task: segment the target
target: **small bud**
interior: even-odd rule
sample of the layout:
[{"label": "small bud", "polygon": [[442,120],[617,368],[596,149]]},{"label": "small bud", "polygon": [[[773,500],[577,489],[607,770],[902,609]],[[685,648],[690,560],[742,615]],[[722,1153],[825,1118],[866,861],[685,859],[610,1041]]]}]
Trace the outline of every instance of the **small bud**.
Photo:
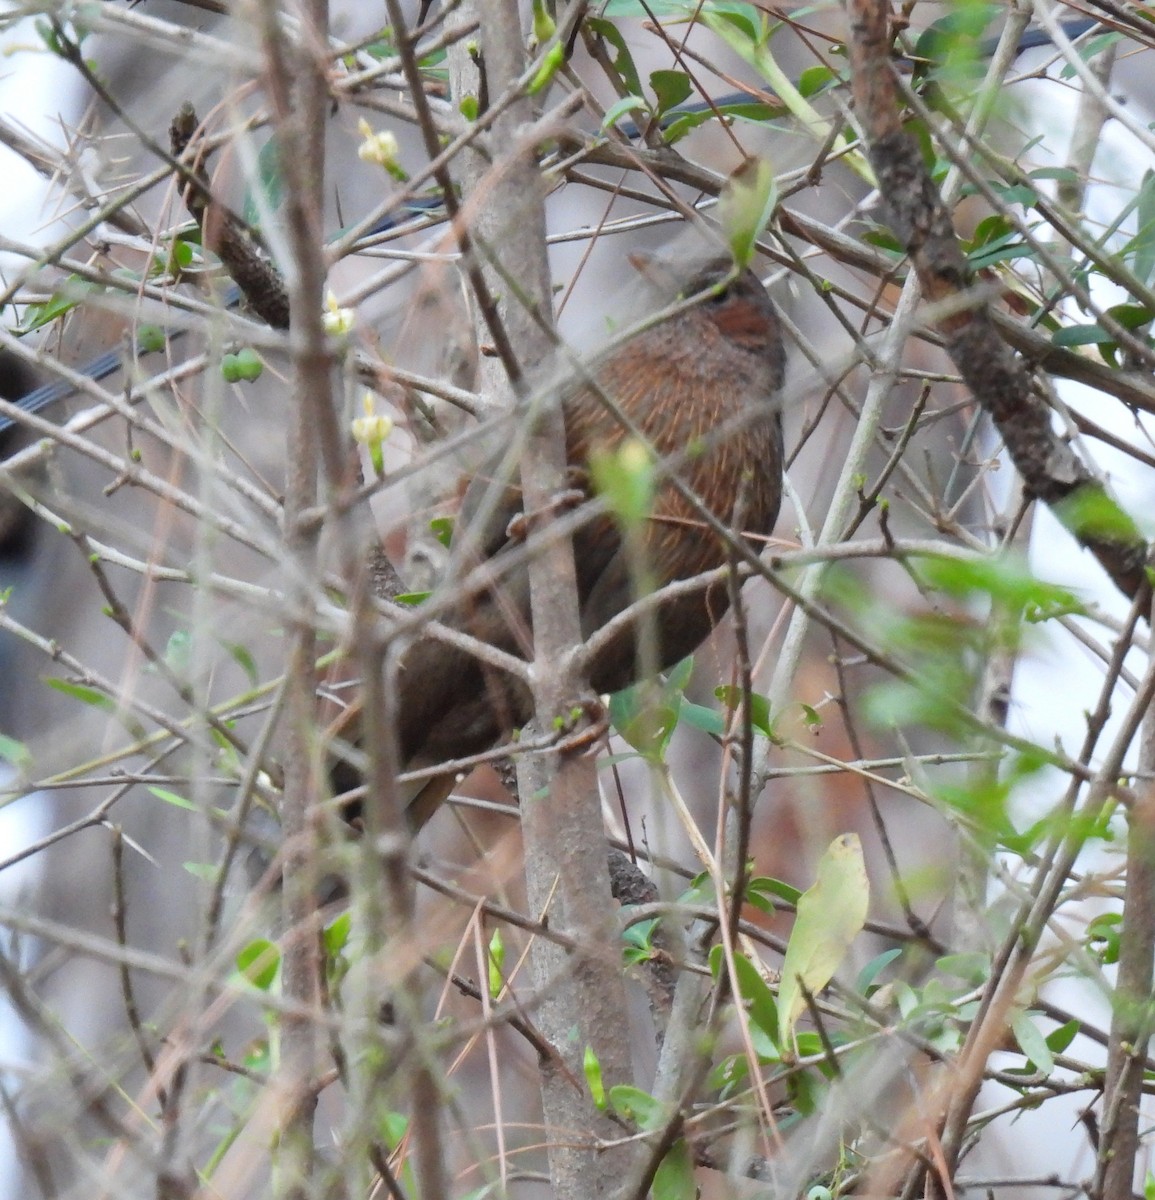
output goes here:
[{"label": "small bud", "polygon": [[354,442],[367,448],[375,472],[379,476],[384,474],[382,445],[392,431],[393,423],[390,418],[376,413],[374,396],[366,391],[363,400],[363,416],[352,420],[351,430]]},{"label": "small bud", "polygon": [[388,130],[374,131],[365,119],[361,118],[358,123],[358,130],[364,139],[358,147],[358,156],[361,160],[381,167],[400,182],[405,182],[409,178],[398,162],[400,148],[396,136]]},{"label": "small bud", "polygon": [[324,331],[331,336],[343,337],[348,335],[352,329],[355,322],[355,314],[353,309],[339,307],[335,294],[330,289],[326,291],[325,309],[322,316]]},{"label": "small bud", "polygon": [[354,439],[357,443],[370,447],[381,443],[388,437],[392,430],[393,424],[389,417],[380,415],[374,415],[354,419],[352,423],[352,431]]},{"label": "small bud", "polygon": [[532,9],[532,20],[533,36],[538,45],[544,45],[556,32],[556,24],[545,0],[533,0]]},{"label": "small bud", "polygon": [[374,131],[365,119],[361,118],[358,123],[358,129],[364,139],[358,149],[358,157],[364,161],[380,165],[395,164],[399,153],[399,144],[394,134],[388,130]]}]

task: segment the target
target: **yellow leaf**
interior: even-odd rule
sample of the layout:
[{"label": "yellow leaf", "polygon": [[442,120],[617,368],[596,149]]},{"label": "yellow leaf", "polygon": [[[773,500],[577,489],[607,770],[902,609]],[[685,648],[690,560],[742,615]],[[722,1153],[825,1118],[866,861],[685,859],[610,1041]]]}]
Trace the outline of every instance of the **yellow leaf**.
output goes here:
[{"label": "yellow leaf", "polygon": [[869,887],[860,840],[856,834],[846,833],[832,841],[819,863],[815,883],[798,899],[796,919],[786,951],[779,994],[779,1018],[783,1045],[793,1045],[794,1026],[805,1007],[804,989],[814,995],[827,985],[844,959],[851,944],[864,925],[868,909]]}]

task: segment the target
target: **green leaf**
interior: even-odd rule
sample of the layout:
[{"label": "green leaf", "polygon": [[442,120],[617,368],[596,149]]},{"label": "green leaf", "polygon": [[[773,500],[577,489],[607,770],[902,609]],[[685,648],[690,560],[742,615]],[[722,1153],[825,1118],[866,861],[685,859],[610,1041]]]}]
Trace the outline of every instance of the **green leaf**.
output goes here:
[{"label": "green leaf", "polygon": [[822,727],[823,723],[822,717],[814,707],[803,702],[800,706],[803,714],[803,721],[804,725],[816,731]]},{"label": "green leaf", "polygon": [[802,894],[801,890],[783,881],[769,877],[757,877],[750,880],[747,885],[747,893],[759,892],[769,896],[776,896],[795,908]]},{"label": "green leaf", "polygon": [[1028,185],[1024,184],[1004,185],[995,180],[991,180],[990,187],[1007,205],[1018,205],[1024,208],[1033,208],[1038,202],[1038,193]]},{"label": "green leaf", "polygon": [[393,601],[398,604],[411,607],[415,607],[421,604],[431,595],[430,591],[401,593],[393,597]]},{"label": "green leaf", "polygon": [[22,336],[56,320],[74,309],[87,298],[103,292],[104,288],[76,275],[71,275],[58,287],[48,301],[27,305],[24,310],[24,319],[14,332],[17,336]]},{"label": "green leaf", "polygon": [[189,267],[194,261],[195,253],[192,245],[184,237],[177,237],[172,240],[170,251],[170,259],[165,269],[170,274],[177,274],[182,270]]},{"label": "green leaf", "polygon": [[682,696],[678,690],[648,681],[615,693],[610,697],[609,712],[611,723],[624,740],[646,759],[655,762],[663,762],[665,753],[678,722]]},{"label": "green leaf", "polygon": [[1108,342],[1113,340],[1110,334],[1097,324],[1083,324],[1063,327],[1055,332],[1052,336],[1052,343],[1057,346],[1067,347]]},{"label": "green leaf", "polygon": [[450,546],[454,530],[455,522],[453,517],[444,516],[431,519],[429,523],[429,529],[439,543],[446,548]]},{"label": "green leaf", "polygon": [[654,956],[653,935],[658,925],[657,917],[640,921],[626,927],[622,934],[624,943],[623,958],[625,965],[630,966],[651,961]]},{"label": "green leaf", "polygon": [[590,32],[601,38],[611,46],[613,53],[608,57],[626,91],[636,97],[640,97],[643,93],[642,85],[631,54],[624,37],[616,25],[603,17],[586,17],[585,24]]},{"label": "green leaf", "polygon": [[984,31],[996,14],[997,8],[984,0],[958,0],[948,11],[946,15],[936,20],[919,35],[914,48],[915,56],[926,64],[939,70],[948,69],[953,79],[960,81],[971,77],[978,61],[979,54],[978,45]]},{"label": "green leaf", "polygon": [[87,686],[73,683],[57,677],[45,677],[44,682],[54,690],[78,700],[84,704],[108,712],[115,712],[117,707],[115,701],[103,692]]},{"label": "green leaf", "polygon": [[1053,180],[1060,181],[1070,184],[1079,184],[1083,179],[1075,169],[1068,167],[1043,167],[1029,171],[1029,178],[1036,180]]},{"label": "green leaf", "polygon": [[972,269],[977,270],[990,267],[998,263],[1025,258],[1032,259],[1037,256],[1035,249],[1023,241],[1017,231],[993,240],[968,254],[967,258]]},{"label": "green leaf", "polygon": [[715,736],[720,737],[725,734],[726,722],[722,712],[694,703],[683,698],[678,716],[681,722]]},{"label": "green leaf", "polygon": [[876,956],[862,969],[855,983],[855,990],[861,994],[868,996],[873,988],[878,977],[889,965],[902,955],[902,947],[895,947]]},{"label": "green leaf", "polygon": [[446,66],[447,52],[444,47],[439,47],[421,55],[419,62],[422,73],[431,80],[444,84],[448,82],[448,70]]},{"label": "green leaf", "polygon": [[798,90],[806,98],[812,97],[830,84],[838,81],[839,77],[837,73],[825,66],[813,66],[803,70],[798,80]]},{"label": "green leaf", "polygon": [[1087,926],[1086,941],[1089,952],[1103,965],[1111,965],[1118,962],[1122,925],[1122,915],[1118,913],[1105,913],[1093,918]]},{"label": "green leaf", "polygon": [[1060,1054],[1066,1050],[1080,1031],[1081,1025],[1079,1019],[1072,1019],[1049,1033],[1045,1039],[1048,1047],[1054,1054]]},{"label": "green leaf", "polygon": [[701,907],[713,905],[715,899],[715,893],[713,881],[708,873],[703,871],[692,880],[679,899],[680,904],[692,907]]},{"label": "green leaf", "polygon": [[276,944],[266,939],[255,939],[237,952],[235,963],[239,973],[261,991],[268,991],[276,977],[280,962],[281,954]]},{"label": "green leaf", "polygon": [[335,957],[345,949],[348,944],[352,927],[352,916],[351,912],[344,912],[323,929],[323,943],[325,951],[331,958]]},{"label": "green leaf", "polygon": [[615,1110],[623,1119],[637,1124],[639,1128],[649,1131],[662,1127],[671,1114],[673,1107],[660,1101],[638,1088],[631,1085],[617,1085],[610,1089],[609,1098]]},{"label": "green leaf", "polygon": [[756,243],[769,224],[778,202],[778,190],[773,168],[766,159],[752,158],[746,160],[730,177],[719,196],[718,217],[724,236],[739,267],[746,268],[753,259]]},{"label": "green leaf", "polygon": [[692,93],[692,84],[688,75],[684,72],[672,70],[656,70],[650,73],[649,82],[657,101],[656,112],[660,115],[682,103]]},{"label": "green leaf", "polygon": [[1016,833],[1007,807],[1014,782],[1006,778],[981,778],[957,784],[942,782],[934,784],[933,793],[940,802],[959,813],[965,814],[984,836],[988,845],[1004,842]]},{"label": "green leaf", "polygon": [[755,7],[742,4],[732,4],[727,6],[719,5],[703,6],[703,15],[714,19],[707,22],[728,44],[749,61],[754,62],[756,56],[753,51],[763,43],[763,18]]},{"label": "green leaf", "polygon": [[249,650],[241,644],[222,640],[221,644],[245,674],[251,686],[256,687],[259,679],[259,673],[255,659]]},{"label": "green leaf", "polygon": [[1042,614],[1053,616],[1085,612],[1084,607],[1073,592],[1067,588],[1040,580],[1030,570],[1024,559],[1012,555],[966,560],[947,557],[922,557],[912,560],[920,577],[928,586],[956,597],[967,598],[977,595],[987,596],[1014,613],[1024,612],[1031,621],[1046,619]]},{"label": "green leaf", "polygon": [[179,676],[187,675],[191,661],[192,638],[187,630],[176,630],[170,635],[166,645],[163,657],[165,662],[173,673]]},{"label": "green leaf", "polygon": [[943,956],[936,960],[936,966],[941,973],[960,979],[972,986],[978,986],[989,977],[991,965],[990,956],[984,953],[975,951]]},{"label": "green leaf", "polygon": [[875,226],[862,234],[862,240],[868,244],[885,251],[897,257],[902,257],[905,253],[905,249],[894,234],[886,228],[879,226]]},{"label": "green leaf", "polygon": [[879,729],[894,729],[912,725],[940,731],[955,736],[961,736],[964,727],[957,703],[957,697],[969,695],[973,686],[973,676],[960,666],[936,662],[937,671],[923,675],[916,681],[892,680],[881,683],[869,691],[864,698],[863,707],[864,714],[873,726]]},{"label": "green leaf", "polygon": [[149,786],[148,791],[157,798],[170,805],[190,811],[199,812],[198,806],[186,798],[170,790],[154,786]]},{"label": "green leaf", "polygon": [[363,48],[365,52],[375,59],[393,58],[397,56],[397,49],[391,28],[385,26],[375,40],[368,42]]},{"label": "green leaf", "polygon": [[1064,525],[1078,536],[1137,543],[1142,540],[1137,528],[1128,513],[1097,484],[1090,483],[1081,487],[1070,496],[1054,506],[1054,510]]},{"label": "green leaf", "polygon": [[[1075,45],[1074,49],[1083,61],[1087,62],[1105,49],[1119,41],[1123,35],[1117,32],[1110,31],[1088,39]],[[1075,67],[1067,61],[1060,72],[1059,78],[1065,80],[1074,79],[1077,73]]]},{"label": "green leaf", "polygon": [[672,111],[665,114],[660,123],[667,143],[673,144],[696,128],[718,117],[727,118],[759,124],[763,124],[787,115],[788,110],[782,105],[753,102],[741,102],[727,105],[720,105],[715,109],[708,108],[693,112]]},{"label": "green leaf", "polygon": [[1054,1057],[1045,1039],[1034,1022],[1026,1013],[1017,1013],[1012,1020],[1012,1028],[1020,1048],[1033,1065],[1044,1074],[1051,1074],[1054,1069]]},{"label": "green leaf", "polygon": [[280,144],[275,134],[265,142],[257,156],[257,177],[255,185],[247,189],[243,207],[243,218],[247,224],[255,228],[260,228],[262,213],[267,216],[275,216],[282,206],[285,195],[285,181],[280,162]]},{"label": "green leaf", "polygon": [[834,840],[819,863],[815,883],[799,898],[796,918],[787,947],[779,992],[778,1011],[783,1041],[792,1039],[796,1022],[805,1008],[803,988],[812,994],[820,992],[830,981],[865,922],[868,907],[869,887],[860,841],[856,834],[847,833]]},{"label": "green leaf", "polygon": [[1106,315],[1112,318],[1119,324],[1130,331],[1135,331],[1151,323],[1155,316],[1151,309],[1141,304],[1126,303],[1112,306],[1106,310]]},{"label": "green leaf", "polygon": [[622,18],[645,21],[657,17],[675,18],[693,15],[700,8],[708,8],[712,11],[737,13],[743,11],[753,11],[750,6],[733,0],[706,0],[705,4],[700,6],[693,0],[645,0],[644,4],[639,0],[608,0],[608,3],[599,4],[598,11],[602,15],[616,20]]},{"label": "green leaf", "polygon": [[[788,1100],[800,1117],[812,1116],[818,1109],[822,1098],[821,1078],[814,1072],[795,1072],[788,1078],[787,1091]],[[799,1038],[800,1052],[803,1039]]]},{"label": "green leaf", "polygon": [[387,1113],[381,1121],[380,1126],[383,1143],[392,1151],[396,1150],[408,1132],[409,1124],[409,1119],[406,1114],[394,1111]]},{"label": "green leaf", "polygon": [[[755,1029],[763,1034],[770,1053],[764,1056],[775,1059],[779,1057],[779,1024],[778,1009],[772,992],[755,965],[745,956],[735,952],[733,962],[740,996],[747,1006],[750,1019]],[[756,1043],[754,1048],[764,1055],[764,1049]]]},{"label": "green leaf", "polygon": [[695,1182],[692,1160],[685,1139],[678,1139],[663,1158],[654,1175],[651,1192],[653,1200],[696,1200],[698,1190]]},{"label": "green leaf", "polygon": [[606,129],[614,126],[621,117],[631,112],[636,112],[650,113],[650,108],[648,104],[643,98],[631,94],[620,99],[608,109],[601,123],[601,128]]},{"label": "green leaf", "polygon": [[677,662],[666,674],[666,686],[683,693],[690,681],[693,673],[694,663],[694,655],[690,655]]},{"label": "green leaf", "polygon": [[749,1066],[745,1054],[726,1055],[707,1075],[706,1087],[708,1091],[722,1093],[720,1098],[727,1099],[733,1095],[734,1091],[744,1084],[749,1074]]},{"label": "green leaf", "polygon": [[1124,249],[1124,255],[1130,255],[1132,272],[1141,283],[1150,284],[1155,267],[1155,171],[1149,168],[1144,173],[1137,195],[1136,206],[1137,233]]},{"label": "green leaf", "polygon": [[[770,705],[767,697],[755,693],[749,696],[751,720],[753,727],[763,733],[773,741],[775,737],[771,717]],[[720,700],[732,711],[738,710],[743,696],[740,688],[728,685],[724,685],[715,689],[715,696]]]},{"label": "green leaf", "polygon": [[[1008,850],[1022,858],[1028,858],[1036,852],[1054,822],[1049,818],[1045,817],[1020,832],[1008,827],[1005,831],[998,831],[998,842]],[[1080,823],[1077,817],[1071,824],[1074,828]]]},{"label": "green leaf", "polygon": [[207,883],[216,885],[221,870],[217,864],[186,861],[182,864],[182,868],[191,875]]},{"label": "green leaf", "polygon": [[0,758],[7,762],[17,770],[24,773],[32,764],[32,757],[26,746],[21,742],[7,735],[0,733]]}]

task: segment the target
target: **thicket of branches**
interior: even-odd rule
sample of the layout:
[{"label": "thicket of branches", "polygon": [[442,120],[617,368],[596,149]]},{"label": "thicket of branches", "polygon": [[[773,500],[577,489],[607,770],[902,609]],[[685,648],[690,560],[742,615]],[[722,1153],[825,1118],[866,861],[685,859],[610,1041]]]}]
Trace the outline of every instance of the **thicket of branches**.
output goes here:
[{"label": "thicket of branches", "polygon": [[[54,149],[3,116],[0,140],[48,179],[67,231],[33,248],[6,236],[0,341],[15,381],[0,409],[3,794],[28,824],[0,861],[0,882],[33,868],[0,904],[11,1053],[0,1092],[24,1194],[565,1197],[1085,1195],[1120,1200],[1155,1187],[1144,1145],[1155,921],[1155,731],[1146,509],[1155,405],[1155,171],[1140,84],[1155,34],[1141,6],[953,3],[933,8],[857,0],[787,13],[733,0],[612,0],[600,6],[472,0],[333,16],[325,1],[203,3],[37,6],[4,18],[30,50],[67,63],[92,105]],[[528,438],[519,469],[528,508],[548,515],[533,544],[535,724],[475,770],[416,841],[405,818],[389,724],[397,653],[432,621],[458,487],[507,411],[630,320],[630,250],[684,254],[688,229],[751,262],[778,302],[792,362],[784,393],[788,495],[776,538],[757,560],[733,536],[731,615],[703,652],[662,679],[592,703],[577,671],[556,427]],[[333,799],[328,770],[348,704],[362,705],[365,802],[352,826]],[[1020,682],[1039,660],[1060,664],[1062,722]],[[1052,546],[1087,586],[1060,585],[1027,564],[1032,535]],[[1049,1150],[1027,1158],[1021,1127]]]}]

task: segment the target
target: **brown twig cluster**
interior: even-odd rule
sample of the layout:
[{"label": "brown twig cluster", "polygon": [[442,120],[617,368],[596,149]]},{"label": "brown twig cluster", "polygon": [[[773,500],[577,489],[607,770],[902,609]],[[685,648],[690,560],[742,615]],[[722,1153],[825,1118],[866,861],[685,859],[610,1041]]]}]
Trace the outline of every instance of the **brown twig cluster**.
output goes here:
[{"label": "brown twig cluster", "polygon": [[[0,897],[1,974],[37,1070],[0,1080],[0,1099],[32,1193],[64,1195],[92,1182],[126,1195],[451,1196],[540,1184],[557,1197],[736,1194],[756,1180],[782,1195],[1011,1196],[1027,1184],[1112,1200],[1131,1196],[1149,1095],[1151,670],[1146,540],[1107,487],[1151,471],[1154,184],[1142,171],[1103,228],[1094,224],[1095,144],[1110,133],[1155,156],[1150,131],[1115,96],[1117,70],[1155,50],[1148,24],[1118,3],[1092,3],[1103,24],[1079,31],[1039,6],[1053,66],[1022,66],[1023,11],[1010,12],[987,61],[973,56],[974,31],[908,29],[877,0],[848,0],[849,21],[707,4],[686,11],[574,6],[528,31],[509,0],[388,9],[388,31],[338,22],[314,0],[300,7],[198,5],[220,24],[177,26],[142,8],[104,5],[44,24],[40,34],[97,102],[59,148],[1,120],[0,139],[75,205],[72,227],[33,247],[6,237],[4,352],[81,401],[0,399],[0,488],[31,516],[0,544],[1,674],[0,741],[11,797],[38,795],[46,826],[0,854],[0,881],[39,870],[31,900]],[[712,439],[693,437],[649,468],[682,481],[680,523],[726,550],[708,571],[647,596],[583,642],[571,541],[612,509],[567,467],[558,406],[524,416],[605,361],[568,343],[618,346],[634,331],[627,260],[688,226],[725,251],[729,174],[769,146],[778,198],[752,262],[772,291],[792,362],[782,393],[789,503],[772,539],[743,537],[744,479],[723,516],[683,481]],[[423,637],[518,681],[537,718],[493,749],[401,772],[397,749],[398,662]],[[495,590],[489,566],[445,557],[464,475],[526,435],[507,578],[529,579],[533,643],[490,644],[459,618]],[[583,694],[582,670],[629,623],[702,595],[725,597],[733,614],[689,665],[603,704]],[[1084,1104],[1085,1153],[982,1178],[967,1153],[998,1144],[1013,1120],[1053,1133],[1058,1097]],[[1072,147],[1025,144],[992,97],[1046,81],[1081,100]],[[1099,604],[1022,566],[1045,505],[1110,582]],[[361,713],[359,817],[350,829],[330,781],[334,709]],[[86,22],[163,84],[145,103],[90,54]],[[454,796],[413,844],[404,790],[450,768]],[[1079,721],[1053,729],[1022,681],[1052,660],[1071,665],[1058,690]],[[1116,1000],[1107,1022],[1052,989],[1073,974]],[[120,348],[86,373],[81,335]],[[240,288],[236,311],[197,288],[204,279]]]}]

